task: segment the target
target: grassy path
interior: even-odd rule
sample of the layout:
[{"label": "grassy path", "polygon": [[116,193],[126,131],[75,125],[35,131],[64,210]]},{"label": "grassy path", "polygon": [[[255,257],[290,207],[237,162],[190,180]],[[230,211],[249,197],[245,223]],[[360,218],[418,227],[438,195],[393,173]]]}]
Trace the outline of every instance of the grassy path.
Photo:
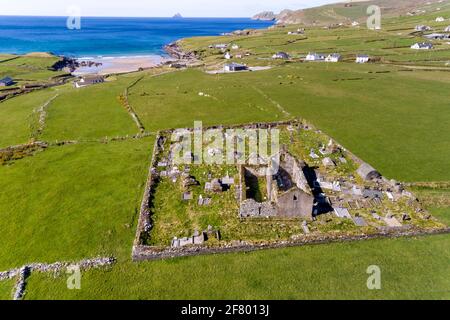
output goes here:
[{"label": "grassy path", "polygon": [[285,117],[290,118],[292,117],[292,114],[285,110],[279,103],[268,96],[265,92],[258,88],[254,86],[252,86],[253,89],[266,99],[278,109]]}]

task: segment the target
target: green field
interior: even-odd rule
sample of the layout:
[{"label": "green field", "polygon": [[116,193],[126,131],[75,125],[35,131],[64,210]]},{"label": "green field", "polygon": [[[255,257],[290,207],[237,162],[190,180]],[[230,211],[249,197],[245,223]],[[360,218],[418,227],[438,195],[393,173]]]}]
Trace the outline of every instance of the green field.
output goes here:
[{"label": "green field", "polygon": [[15,282],[15,280],[9,280],[5,281],[1,281],[0,284],[0,300],[7,300],[11,299],[13,293],[13,289]]},{"label": "green field", "polygon": [[101,86],[95,86],[83,88],[76,90],[70,87],[65,88],[58,98],[53,101],[48,110],[48,116],[45,129],[41,138],[47,141],[64,140],[88,140],[119,136],[133,135],[137,133],[138,129],[127,112],[121,105],[118,98],[123,92],[125,87],[138,77],[123,77],[120,80],[108,82]]},{"label": "green field", "polygon": [[0,148],[27,143],[31,137],[31,131],[30,127],[32,123],[32,117],[34,110],[46,103],[49,99],[55,95],[54,89],[47,89],[38,91],[24,95],[5,101],[0,104],[0,117],[1,121],[0,132]]},{"label": "green field", "polygon": [[[379,240],[347,244],[337,244],[265,251],[256,253],[208,256],[138,264],[127,262],[120,263],[110,271],[93,271],[82,275],[82,290],[73,291],[66,289],[66,278],[62,277],[56,280],[50,275],[33,275],[29,281],[29,294],[26,298],[35,299],[231,299],[428,299],[450,299],[450,287],[448,258],[450,254],[450,239],[447,235],[414,239]],[[372,265],[378,265],[382,272],[382,291],[371,291],[367,289],[366,283],[368,276],[365,270]]]},{"label": "green field", "polygon": [[135,233],[135,224],[150,153],[154,139],[142,139],[105,144],[90,143],[51,148],[34,156],[18,161],[12,165],[0,167],[0,209],[0,229],[3,230],[0,236],[0,269],[5,270],[33,262],[75,261],[101,254],[107,256],[112,254],[124,258],[129,256],[129,246]]},{"label": "green field", "polygon": [[60,60],[60,58],[45,54],[31,54],[23,56],[11,55],[0,55],[0,79],[8,76],[12,78],[19,84],[37,82],[46,82],[53,78],[64,74],[64,72],[56,72],[50,69],[52,66]]},{"label": "green field", "polygon": [[[416,23],[425,23],[438,27],[430,14],[420,17],[404,17],[387,20],[380,32],[368,31],[361,27],[326,30],[320,27],[306,29],[307,38],[286,35],[288,30],[295,30],[298,26],[259,32],[249,36],[219,38],[209,37],[182,40],[184,48],[201,52],[206,66],[156,75],[168,71],[161,69],[114,77],[105,83],[77,90],[71,84],[38,91],[0,102],[0,148],[30,142],[37,109],[57,95],[48,106],[43,131],[37,139],[49,142],[76,140],[76,144],[53,146],[42,152],[0,167],[0,271],[34,262],[76,261],[101,255],[115,255],[119,261],[111,269],[90,271],[83,274],[81,291],[66,290],[64,276],[56,278],[49,274],[33,274],[28,281],[26,299],[33,299],[252,299],[363,298],[450,299],[450,235],[406,239],[382,240],[303,247],[259,252],[187,258],[155,262],[132,263],[130,258],[137,217],[155,137],[130,139],[140,130],[118,99],[128,87],[138,80],[128,93],[128,101],[149,134],[167,128],[192,127],[195,120],[202,120],[204,125],[234,124],[304,118],[379,170],[388,178],[408,182],[450,182],[450,99],[450,70],[446,63],[450,58],[450,45],[437,41],[437,49],[430,52],[414,52],[405,47],[421,39],[409,34]],[[20,57],[0,55],[0,75],[10,75],[21,80],[44,81],[61,74],[47,69],[58,58]],[[232,42],[253,55],[235,61],[256,65],[274,65],[271,70],[234,74],[211,75],[203,71],[217,69],[224,63],[221,54],[208,49],[208,44]],[[450,189],[444,188],[415,188],[429,211],[443,222],[450,223]],[[337,64],[303,63],[297,59],[310,51],[343,53],[345,61]],[[382,268],[383,290],[375,292],[366,289],[366,268],[377,264]],[[368,53],[382,59],[374,64],[358,65],[352,62],[356,53]],[[10,298],[14,281],[0,282],[0,299]],[[274,53],[281,50],[296,58],[289,62],[266,60]],[[126,140],[113,142],[108,139],[119,136]]]}]

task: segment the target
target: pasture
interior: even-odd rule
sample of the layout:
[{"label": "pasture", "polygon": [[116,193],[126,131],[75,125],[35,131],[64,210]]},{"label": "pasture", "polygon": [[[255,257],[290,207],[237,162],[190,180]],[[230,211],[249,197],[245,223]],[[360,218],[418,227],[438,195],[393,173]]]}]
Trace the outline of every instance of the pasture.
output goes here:
[{"label": "pasture", "polygon": [[[206,66],[156,75],[168,71],[159,69],[115,77],[105,83],[77,90],[69,84],[16,97],[0,103],[0,148],[30,142],[35,111],[57,94],[46,110],[45,126],[38,139],[49,142],[72,140],[78,143],[52,147],[35,155],[0,167],[0,271],[34,262],[75,261],[100,255],[115,255],[119,261],[111,269],[90,271],[83,274],[81,291],[66,290],[64,275],[33,274],[28,281],[26,299],[224,299],[263,299],[428,298],[449,299],[450,237],[445,235],[430,237],[346,243],[237,254],[198,257],[136,264],[130,258],[137,217],[154,141],[154,137],[130,139],[139,130],[119,100],[129,86],[128,101],[149,134],[162,129],[193,126],[193,121],[202,120],[204,125],[234,124],[304,118],[381,171],[386,177],[408,182],[450,182],[450,102],[448,98],[450,75],[446,62],[450,57],[450,46],[440,42],[436,44],[437,49],[429,52],[414,52],[406,47],[422,38],[409,34],[416,23],[429,23],[440,29],[431,16],[387,19],[384,30],[378,32],[357,28],[326,30],[322,28],[307,29],[306,37],[288,36],[287,32],[299,26],[260,32],[244,37],[184,39],[183,47],[202,53]],[[60,74],[47,69],[56,58],[2,56],[0,60],[0,77],[7,74],[25,80],[42,81]],[[213,75],[203,72],[225,62],[220,53],[208,50],[209,43],[233,42],[253,54],[238,61],[254,65],[274,65],[267,71]],[[417,190],[430,212],[447,224],[450,220],[449,189]],[[297,59],[310,51],[343,53],[344,62],[333,64],[301,62]],[[382,268],[383,290],[375,292],[366,289],[367,268],[372,264]],[[375,64],[359,65],[352,62],[356,53],[366,53],[382,59]],[[267,60],[277,51],[286,51],[295,58],[289,62]],[[0,282],[0,299],[10,298],[13,282]],[[116,136],[124,137],[123,141],[109,141]]]}]

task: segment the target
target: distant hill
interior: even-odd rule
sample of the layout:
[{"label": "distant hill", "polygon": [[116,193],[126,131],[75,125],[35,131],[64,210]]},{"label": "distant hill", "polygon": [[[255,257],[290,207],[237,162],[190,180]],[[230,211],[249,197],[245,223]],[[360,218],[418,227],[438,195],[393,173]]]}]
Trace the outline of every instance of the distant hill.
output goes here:
[{"label": "distant hill", "polygon": [[274,12],[270,11],[265,11],[255,15],[252,19],[254,20],[271,21],[275,20],[277,17],[277,16]]},{"label": "distant hill", "polygon": [[[438,9],[446,8],[450,7],[450,0],[370,0],[366,1],[362,0],[355,0],[353,1],[348,1],[311,8],[299,10],[284,10],[278,14],[274,14],[274,19],[269,20],[276,20],[278,24],[294,24],[317,25],[321,25],[337,23],[347,23],[353,21],[361,21],[367,17],[366,11],[368,6],[373,5],[377,5],[382,8],[382,12],[385,17],[412,14],[419,14],[433,11],[438,12]],[[253,17],[257,19],[263,20],[271,18],[270,12],[264,12]]]},{"label": "distant hill", "polygon": [[176,14],[172,17],[175,19],[181,19],[184,17],[179,13]]}]

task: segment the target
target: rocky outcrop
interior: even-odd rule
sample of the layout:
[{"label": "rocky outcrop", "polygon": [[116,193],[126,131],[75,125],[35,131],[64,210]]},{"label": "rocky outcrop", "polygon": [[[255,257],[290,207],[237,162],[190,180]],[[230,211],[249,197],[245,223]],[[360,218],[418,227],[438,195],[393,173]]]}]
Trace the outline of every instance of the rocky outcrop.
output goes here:
[{"label": "rocky outcrop", "polygon": [[178,40],[165,46],[164,49],[171,57],[178,60],[187,62],[188,64],[196,62],[198,60],[197,57],[196,52],[187,52],[182,49],[180,44]]},{"label": "rocky outcrop", "polygon": [[62,57],[62,59],[60,60],[51,67],[51,70],[56,71],[64,71],[72,73],[73,72],[77,69],[81,67],[97,67],[102,66],[102,63],[94,61],[82,60],[77,60],[72,58],[66,57]]},{"label": "rocky outcrop", "polygon": [[253,16],[252,18],[253,20],[270,21],[274,21],[277,17],[277,16],[274,12],[270,11],[265,11],[263,12],[262,12]]}]

